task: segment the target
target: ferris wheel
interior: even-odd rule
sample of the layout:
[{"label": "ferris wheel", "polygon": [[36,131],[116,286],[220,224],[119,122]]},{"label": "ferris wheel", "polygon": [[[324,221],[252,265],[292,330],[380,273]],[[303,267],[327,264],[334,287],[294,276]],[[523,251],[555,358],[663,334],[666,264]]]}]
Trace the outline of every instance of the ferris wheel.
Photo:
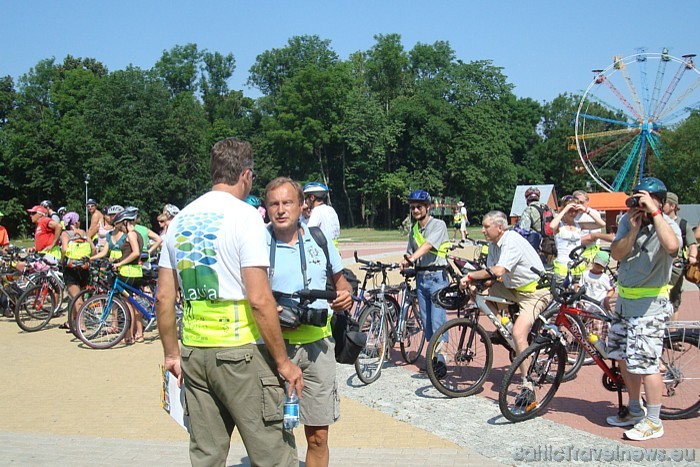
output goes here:
[{"label": "ferris wheel", "polygon": [[700,108],[700,74],[693,61],[694,54],[683,55],[680,59],[670,55],[667,48],[660,53],[641,52],[624,58],[616,56],[607,68],[593,70],[594,78],[582,96],[575,119],[575,136],[569,138],[569,147],[578,151],[582,165],[577,165],[575,171],[582,173],[586,171],[606,191],[629,191],[639,179],[654,174],[654,167],[663,164],[663,150],[660,136],[664,130],[675,128],[687,118],[691,112]]}]

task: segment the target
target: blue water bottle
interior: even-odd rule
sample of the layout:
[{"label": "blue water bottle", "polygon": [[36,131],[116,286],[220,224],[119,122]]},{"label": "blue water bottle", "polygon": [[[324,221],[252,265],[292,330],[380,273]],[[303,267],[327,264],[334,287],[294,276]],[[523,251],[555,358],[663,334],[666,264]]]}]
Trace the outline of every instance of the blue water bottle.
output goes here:
[{"label": "blue water bottle", "polygon": [[291,397],[288,392],[285,398],[283,424],[284,429],[289,430],[298,427],[299,423],[299,400],[295,389],[292,389]]}]

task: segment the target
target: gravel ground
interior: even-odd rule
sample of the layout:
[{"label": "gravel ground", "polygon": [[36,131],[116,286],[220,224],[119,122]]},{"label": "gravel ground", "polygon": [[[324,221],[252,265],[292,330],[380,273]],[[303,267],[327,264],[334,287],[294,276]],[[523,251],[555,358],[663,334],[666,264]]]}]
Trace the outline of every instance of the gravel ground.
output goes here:
[{"label": "gravel ground", "polygon": [[[417,374],[390,363],[385,363],[380,378],[372,384],[364,385],[355,374],[353,365],[338,365],[338,375],[341,394],[407,423],[423,429],[506,465],[530,465],[534,463],[539,466],[570,464],[605,465],[660,465],[659,459],[640,462],[629,462],[642,459],[634,456],[659,454],[663,451],[665,456],[671,455],[671,450],[645,450],[584,432],[541,418],[515,424],[508,421],[501,415],[497,403],[478,396],[450,399],[435,391],[426,374]],[[683,461],[684,466],[697,463]],[[572,456],[578,450],[578,461]],[[696,455],[691,450],[690,457],[694,460]]]}]

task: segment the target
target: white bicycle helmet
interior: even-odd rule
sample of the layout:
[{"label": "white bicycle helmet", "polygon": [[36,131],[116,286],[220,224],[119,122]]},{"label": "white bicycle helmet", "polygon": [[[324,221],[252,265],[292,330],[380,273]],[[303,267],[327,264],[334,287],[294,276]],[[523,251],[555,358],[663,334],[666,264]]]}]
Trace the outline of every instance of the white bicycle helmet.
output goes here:
[{"label": "white bicycle helmet", "polygon": [[166,204],[163,210],[163,214],[165,214],[171,217],[171,218],[176,216],[180,211],[180,209],[176,206],[172,204]]},{"label": "white bicycle helmet", "polygon": [[118,214],[123,211],[124,211],[124,208],[120,205],[111,205],[107,210],[107,215],[111,215],[110,216]]}]

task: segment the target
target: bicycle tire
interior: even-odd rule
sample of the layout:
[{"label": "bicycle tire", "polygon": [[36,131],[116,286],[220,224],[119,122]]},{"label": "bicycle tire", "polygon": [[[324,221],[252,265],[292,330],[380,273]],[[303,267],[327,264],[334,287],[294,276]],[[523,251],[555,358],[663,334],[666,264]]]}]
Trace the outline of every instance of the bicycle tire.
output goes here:
[{"label": "bicycle tire", "polygon": [[56,308],[55,298],[48,286],[49,285],[39,284],[27,288],[18,300],[15,309],[15,320],[19,327],[26,332],[35,332],[44,328],[54,315]]},{"label": "bicycle tire", "polygon": [[662,419],[670,420],[681,419],[696,413],[700,410],[700,350],[698,344],[698,333],[688,332],[692,330],[675,331],[664,337],[663,359],[667,372],[664,376],[664,390],[660,415]]},{"label": "bicycle tire", "polygon": [[403,329],[399,331],[399,335],[403,334],[403,338],[400,342],[400,348],[402,357],[407,364],[413,364],[420,358],[426,341],[423,324],[415,305],[410,305],[407,311]]},{"label": "bicycle tire", "polygon": [[[562,382],[568,382],[575,378],[579,370],[581,369],[588,354],[574,338],[572,334],[564,327],[560,327],[559,329],[566,343],[567,357],[567,361]],[[532,330],[532,335],[536,336],[540,334],[542,329],[545,324],[553,324],[559,312],[559,306],[545,309],[541,314],[541,319],[537,319],[533,325]],[[585,326],[578,316],[567,315],[566,317],[572,326],[576,326],[580,334],[585,338],[587,334]]]},{"label": "bicycle tire", "polygon": [[106,310],[109,294],[99,294],[88,299],[79,310],[77,320],[74,326],[79,339],[87,346],[94,349],[108,349],[113,347],[123,339],[131,324],[131,316],[127,305],[120,299],[113,297],[110,308]]},{"label": "bicycle tire", "polygon": [[77,338],[78,337],[74,327],[74,322],[72,310],[75,309],[76,317],[81,307],[76,308],[77,301],[81,298],[82,302],[81,305],[90,298],[98,293],[94,287],[88,287],[80,290],[75,296],[71,298],[66,311],[66,316],[69,329],[73,335]]},{"label": "bicycle tire", "polygon": [[388,342],[388,325],[386,316],[380,307],[375,305],[368,305],[362,312],[360,316],[359,323],[360,331],[366,333],[367,337],[367,342],[365,347],[360,353],[355,363],[355,370],[358,377],[363,383],[370,384],[378,379],[387,353],[389,349]]},{"label": "bicycle tire", "polygon": [[[493,348],[488,334],[479,324],[475,323],[468,318],[457,318],[449,321],[442,325],[431,337],[426,353],[426,370],[432,384],[441,393],[451,398],[464,397],[474,394],[483,386],[492,367],[493,355]],[[436,374],[436,363],[441,359],[435,360],[437,351],[445,359],[446,372],[444,376]],[[442,338],[447,334],[447,342]]]},{"label": "bicycle tire", "polygon": [[[558,339],[554,340],[549,338],[536,338],[534,343],[517,357],[506,372],[499,393],[499,407],[504,417],[512,422],[519,422],[534,418],[544,411],[553,398],[563,378],[567,358],[565,346]],[[522,383],[523,379],[533,385],[534,399],[523,404],[518,403],[521,396]],[[521,377],[519,368],[524,362],[527,366],[529,372],[525,378]]]}]

